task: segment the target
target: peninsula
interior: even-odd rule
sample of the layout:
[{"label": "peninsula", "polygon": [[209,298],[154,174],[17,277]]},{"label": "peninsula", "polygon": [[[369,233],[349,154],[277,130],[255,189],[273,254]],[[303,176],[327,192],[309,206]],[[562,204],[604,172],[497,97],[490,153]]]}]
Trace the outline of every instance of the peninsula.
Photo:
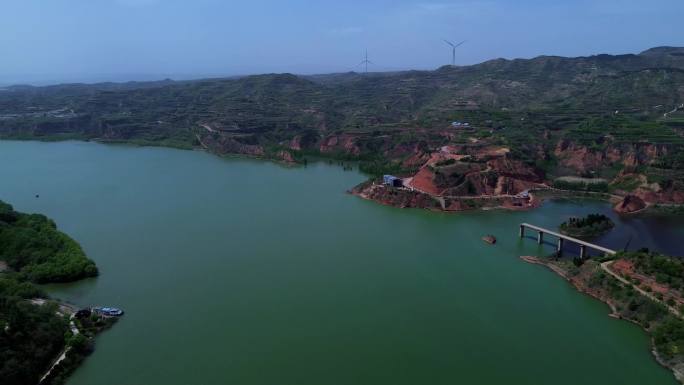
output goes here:
[{"label": "peninsula", "polygon": [[0,376],[3,384],[10,385],[42,384],[47,385],[62,384],[66,378],[92,350],[94,336],[114,323],[116,319],[78,310],[67,304],[51,301],[37,283],[71,282],[98,275],[98,271],[93,261],[87,258],[76,241],[58,230],[54,222],[41,214],[27,214],[15,211],[11,205],[0,201]]}]

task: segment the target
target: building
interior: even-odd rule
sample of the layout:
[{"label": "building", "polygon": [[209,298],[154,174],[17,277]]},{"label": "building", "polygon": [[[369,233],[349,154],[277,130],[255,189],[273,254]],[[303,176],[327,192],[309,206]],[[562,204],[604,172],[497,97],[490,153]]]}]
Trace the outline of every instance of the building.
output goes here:
[{"label": "building", "polygon": [[403,187],[403,183],[402,179],[391,175],[384,175],[383,178],[383,183],[386,185],[393,187]]},{"label": "building", "polygon": [[465,122],[455,121],[451,123],[451,126],[454,128],[469,128],[470,126],[471,125],[467,122]]},{"label": "building", "polygon": [[516,195],[516,198],[528,199],[530,198],[529,194],[529,190],[524,190]]}]

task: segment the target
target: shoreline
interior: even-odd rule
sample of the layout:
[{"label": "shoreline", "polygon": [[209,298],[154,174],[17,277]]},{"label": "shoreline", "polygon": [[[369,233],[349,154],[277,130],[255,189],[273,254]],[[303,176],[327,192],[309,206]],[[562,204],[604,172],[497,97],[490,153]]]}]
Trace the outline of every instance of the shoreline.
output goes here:
[{"label": "shoreline", "polygon": [[[434,212],[451,213],[480,210],[484,211],[491,210],[526,211],[538,208],[547,200],[564,199],[587,199],[601,201],[613,205],[626,197],[609,193],[586,191],[562,190],[549,186],[545,189],[531,190],[529,194],[530,198],[528,205],[518,206],[511,204],[476,205],[457,209],[451,209],[431,207],[401,205],[383,201],[365,194],[359,188],[373,180],[369,179],[351,188],[347,192],[355,196],[387,206],[399,208],[419,208]],[[167,148],[172,149],[204,152],[222,158],[252,159],[271,162],[287,167],[295,167],[305,164],[300,161],[246,153],[234,153],[220,154],[213,151],[200,141],[200,146],[188,145],[190,146],[173,145],[169,143],[142,142],[96,138],[80,138],[76,137],[64,138],[40,138],[32,137],[6,138],[0,137],[0,141],[34,141],[47,143],[72,141],[83,142],[92,142],[105,145],[125,145],[135,147]],[[613,211],[625,216],[647,215],[662,216],[675,216],[684,215],[684,204],[661,202],[645,202],[647,206],[632,212],[618,212],[613,206]],[[454,198],[434,196],[418,190],[410,190],[412,194],[424,195],[438,202],[448,199],[455,201],[467,202],[493,200],[503,201],[513,199],[509,196],[490,196],[474,195],[470,197],[462,197]],[[360,160],[345,159],[320,153],[314,156],[322,160],[356,162]],[[359,170],[360,174],[370,175]]]},{"label": "shoreline", "polygon": [[41,306],[51,303],[58,305],[57,315],[64,317],[69,317],[69,327],[72,339],[81,338],[79,342],[74,343],[68,341],[46,370],[39,380],[38,385],[52,384],[55,379],[59,383],[66,380],[81,366],[88,356],[95,352],[96,338],[118,323],[119,317],[111,317],[99,314],[95,319],[91,316],[84,318],[77,317],[77,312],[87,309],[95,315],[93,308],[81,308],[71,303],[55,298],[48,297],[32,299],[28,301],[37,306]]},{"label": "shoreline", "polygon": [[[543,199],[541,199],[539,200],[540,204],[546,199],[559,199],[556,197],[547,197]],[[356,175],[354,175],[353,178],[349,178],[352,179],[356,178]],[[483,210],[487,210],[489,208],[483,208]],[[502,208],[504,207],[500,207],[498,208]],[[567,278],[566,276],[563,277]],[[613,310],[615,310],[614,307]]]},{"label": "shoreline", "polygon": [[654,339],[646,328],[635,320],[621,316],[616,305],[611,299],[601,295],[597,292],[591,290],[581,283],[580,279],[574,279],[562,267],[545,260],[539,257],[529,256],[519,256],[520,259],[527,263],[542,266],[563,278],[567,282],[573,286],[577,291],[601,302],[607,305],[610,309],[609,317],[619,320],[623,320],[638,326],[643,332],[650,336],[650,350],[654,359],[657,363],[671,372],[678,382],[684,384],[684,367],[681,365],[674,365],[667,362],[658,352],[656,348]]},{"label": "shoreline", "polygon": [[[545,201],[560,200],[591,200],[605,203],[611,205],[612,211],[621,216],[627,217],[640,216],[679,216],[684,215],[684,204],[660,203],[653,203],[647,202],[644,208],[631,212],[622,212],[615,209],[615,204],[625,198],[619,195],[581,191],[567,190],[560,190],[550,187],[529,192],[529,199],[526,205],[503,204],[477,205],[456,209],[445,209],[444,200],[467,202],[484,202],[488,201],[511,202],[517,198],[506,195],[498,196],[488,196],[474,195],[470,197],[446,197],[436,196],[420,191],[403,188],[388,188],[369,179],[346,191],[350,194],[369,201],[386,206],[401,208],[409,208],[422,209],[434,212],[447,213],[454,213],[479,210],[484,211],[494,210],[517,211],[528,211],[541,207]],[[440,203],[441,207],[434,205],[430,206],[408,205],[403,202],[396,202],[386,199],[372,191],[368,192],[369,188],[392,190],[398,195],[412,195],[418,197],[422,196],[424,201],[431,200]]]},{"label": "shoreline", "polygon": [[[51,297],[40,284],[78,283],[86,278],[96,277],[99,273],[94,261],[87,256],[78,242],[60,229],[53,220],[44,215],[27,213],[15,210],[11,204],[0,201],[0,211],[2,222],[3,249],[0,264],[0,277],[3,281],[0,297],[0,312],[18,315],[13,317],[0,316],[0,323],[3,327],[3,339],[8,343],[3,352],[11,362],[17,361],[16,357],[25,360],[24,367],[15,364],[3,367],[3,375],[9,375],[11,383],[62,384],[94,350],[95,340],[100,333],[114,325],[119,320],[109,316],[122,314],[110,314],[104,309],[87,307],[82,308],[66,301]],[[28,259],[39,252],[46,257],[36,260]],[[35,330],[41,331],[38,336],[33,334]],[[25,239],[33,239],[29,244]]]},{"label": "shoreline", "polygon": [[[555,195],[539,194],[530,192],[526,204],[516,205],[512,203],[516,199],[522,199],[509,196],[479,196],[452,198],[439,197],[419,191],[404,189],[398,190],[402,194],[424,197],[423,200],[431,200],[440,203],[441,208],[435,205],[431,206],[409,205],[381,199],[371,195],[367,191],[369,187],[381,188],[389,190],[385,186],[374,184],[368,185],[369,181],[365,181],[349,190],[347,192],[362,199],[386,206],[398,208],[407,208],[422,209],[433,212],[444,213],[455,213],[473,211],[490,211],[494,210],[515,211],[528,211],[536,209],[542,206],[545,201],[578,199],[585,200],[594,200],[610,204],[613,197],[599,197],[591,195],[589,196],[585,195],[580,192],[564,192],[564,195]],[[443,201],[448,199],[452,201],[467,202],[484,202],[485,204],[466,207],[458,209],[445,209]],[[495,204],[487,205],[488,201],[496,202]],[[644,214],[641,210],[639,213]]]}]

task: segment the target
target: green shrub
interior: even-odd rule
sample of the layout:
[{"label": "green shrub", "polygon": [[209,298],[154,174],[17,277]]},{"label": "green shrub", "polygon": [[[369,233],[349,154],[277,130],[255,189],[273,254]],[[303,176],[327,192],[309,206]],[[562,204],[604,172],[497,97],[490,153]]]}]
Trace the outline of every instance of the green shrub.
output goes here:
[{"label": "green shrub", "polygon": [[43,215],[35,214],[25,214],[14,211],[11,205],[0,202],[0,217],[6,225],[0,227],[0,259],[4,260],[14,270],[25,276],[30,280],[37,283],[58,282],[68,282],[87,277],[92,277],[98,274],[97,268],[92,260],[88,259],[78,243],[65,234],[57,230],[55,223]]}]

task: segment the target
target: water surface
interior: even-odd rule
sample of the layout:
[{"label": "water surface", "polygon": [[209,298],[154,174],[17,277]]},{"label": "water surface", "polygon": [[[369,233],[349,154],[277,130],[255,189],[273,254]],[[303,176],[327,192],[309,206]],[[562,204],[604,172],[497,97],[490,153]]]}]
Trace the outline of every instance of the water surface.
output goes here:
[{"label": "water surface", "polygon": [[[76,238],[101,269],[101,277],[74,284],[50,286],[53,296],[81,305],[110,305],[125,308],[126,314],[114,328],[98,337],[96,351],[69,380],[69,385],[211,384],[270,385],[373,384],[676,384],[671,374],[656,364],[650,354],[648,337],[636,326],[609,318],[607,306],[579,293],[545,268],[520,262],[518,255],[547,253],[553,248],[517,238],[519,222],[555,227],[569,215],[611,211],[600,202],[551,202],[531,212],[498,211],[448,214],[385,207],[345,194],[346,190],[366,177],[322,162],[303,168],[289,168],[267,162],[221,158],[198,152],[74,142],[50,143],[0,141],[0,198],[13,204],[18,210],[43,213],[55,219],[60,228]],[[677,253],[684,231],[682,220],[656,219],[619,220],[616,230],[599,241],[606,246],[622,248],[633,233],[632,248],[644,246]],[[479,239],[490,232],[500,241],[493,247]]]}]

